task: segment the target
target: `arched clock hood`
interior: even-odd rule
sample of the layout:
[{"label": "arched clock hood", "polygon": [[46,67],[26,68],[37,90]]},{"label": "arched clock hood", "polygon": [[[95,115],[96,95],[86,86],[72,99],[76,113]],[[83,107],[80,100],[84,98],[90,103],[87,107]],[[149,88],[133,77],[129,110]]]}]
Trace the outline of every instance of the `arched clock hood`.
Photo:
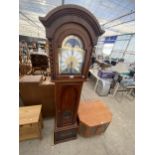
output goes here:
[{"label": "arched clock hood", "polygon": [[104,33],[104,30],[101,29],[99,24],[97,20],[93,14],[84,8],[80,6],[76,5],[72,5],[68,4],[69,5],[64,5],[57,7],[49,12],[45,17],[39,17],[39,19],[46,28],[46,36],[48,39],[52,39],[56,30],[58,29],[63,25],[69,23],[73,23],[78,24],[83,27],[85,28],[85,29],[89,34],[93,45],[96,45],[98,37]]}]

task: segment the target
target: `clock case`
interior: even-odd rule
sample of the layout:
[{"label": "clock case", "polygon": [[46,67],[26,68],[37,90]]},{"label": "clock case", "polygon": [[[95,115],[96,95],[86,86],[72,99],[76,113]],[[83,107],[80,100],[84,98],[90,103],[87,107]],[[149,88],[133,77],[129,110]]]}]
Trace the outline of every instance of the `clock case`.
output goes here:
[{"label": "clock case", "polygon": [[[84,8],[76,5],[62,5],[49,12],[45,17],[39,17],[39,19],[45,27],[46,31],[46,36],[48,40],[49,48],[50,65],[51,73],[51,79],[55,84],[55,101],[56,117],[55,121],[54,142],[55,144],[72,139],[75,139],[77,135],[77,131],[78,127],[77,122],[77,112],[83,83],[87,78],[88,73],[91,59],[91,55],[97,42],[98,37],[104,33],[101,29],[94,15]],[[58,58],[59,50],[64,39],[70,35],[74,35],[81,39],[84,48],[85,54],[81,74],[75,75],[65,75],[59,73],[59,62]]]}]

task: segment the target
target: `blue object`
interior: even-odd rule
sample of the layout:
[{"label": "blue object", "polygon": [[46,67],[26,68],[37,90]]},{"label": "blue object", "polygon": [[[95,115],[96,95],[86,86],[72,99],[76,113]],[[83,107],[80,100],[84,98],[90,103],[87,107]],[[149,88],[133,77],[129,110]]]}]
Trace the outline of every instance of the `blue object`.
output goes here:
[{"label": "blue object", "polygon": [[104,41],[104,43],[115,43],[115,42],[117,38],[117,36],[112,36],[110,37],[106,37]]},{"label": "blue object", "polygon": [[108,72],[100,70],[98,72],[98,76],[101,78],[105,79],[114,78],[115,74],[114,72]]}]

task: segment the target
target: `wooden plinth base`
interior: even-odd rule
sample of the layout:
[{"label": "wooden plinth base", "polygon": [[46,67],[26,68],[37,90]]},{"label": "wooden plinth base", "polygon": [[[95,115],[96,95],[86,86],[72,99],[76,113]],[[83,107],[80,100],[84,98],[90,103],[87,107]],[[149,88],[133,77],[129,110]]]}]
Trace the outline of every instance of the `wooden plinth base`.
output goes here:
[{"label": "wooden plinth base", "polygon": [[54,136],[54,144],[56,144],[67,141],[74,139],[78,138],[77,137],[77,128],[78,130],[77,122],[76,124],[62,127],[55,127]]}]

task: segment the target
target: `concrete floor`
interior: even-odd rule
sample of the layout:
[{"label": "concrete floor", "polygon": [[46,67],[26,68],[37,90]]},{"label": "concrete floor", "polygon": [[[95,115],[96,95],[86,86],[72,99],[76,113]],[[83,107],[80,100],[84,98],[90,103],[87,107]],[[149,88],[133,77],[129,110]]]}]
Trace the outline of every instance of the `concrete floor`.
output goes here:
[{"label": "concrete floor", "polygon": [[99,135],[89,138],[84,138],[78,135],[78,139],[59,144],[53,145],[54,120],[55,119],[48,119],[44,120],[44,126],[42,134],[43,134],[43,139],[41,140],[36,139],[20,142],[19,146],[20,148],[20,155],[134,155],[135,153],[135,130],[134,132],[135,124],[135,109],[134,98],[126,96],[121,93],[117,93],[115,97],[110,96],[104,97],[100,97],[93,91],[94,83],[92,80],[88,80],[84,85],[82,91],[81,99],[99,99],[105,102],[108,106],[112,112],[113,116],[111,123],[104,134]]}]

